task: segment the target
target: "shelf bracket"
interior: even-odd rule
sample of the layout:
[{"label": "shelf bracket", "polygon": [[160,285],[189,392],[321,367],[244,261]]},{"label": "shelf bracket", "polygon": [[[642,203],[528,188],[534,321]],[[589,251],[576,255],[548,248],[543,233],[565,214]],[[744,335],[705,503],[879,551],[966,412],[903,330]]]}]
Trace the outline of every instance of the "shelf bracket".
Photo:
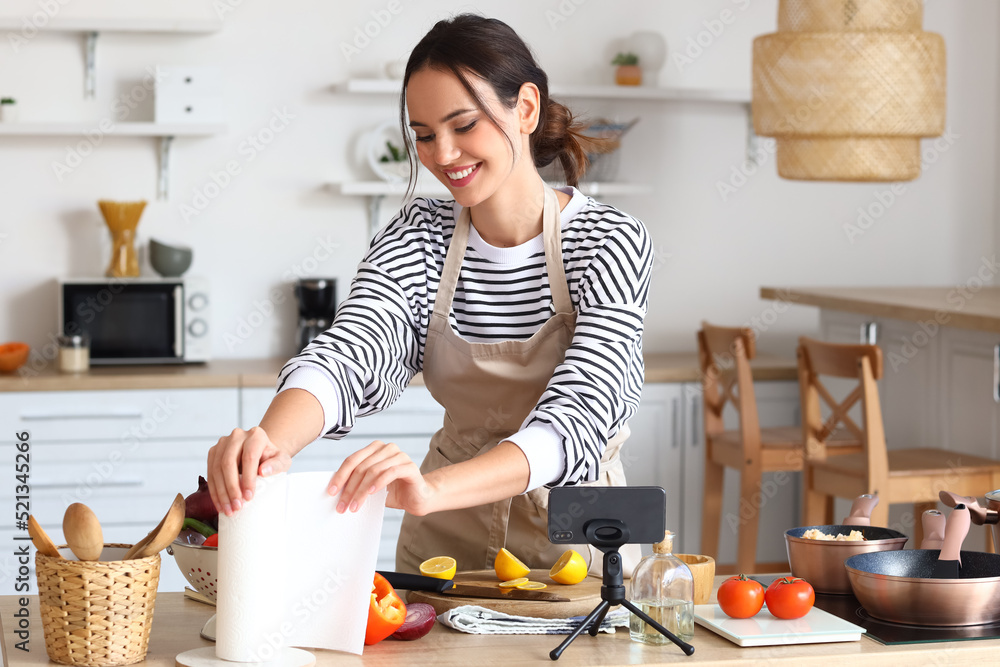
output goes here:
[{"label": "shelf bracket", "polygon": [[747,124],[746,152],[745,161],[747,166],[757,167],[761,166],[761,161],[757,158],[760,154],[760,138],[755,132],[753,123],[752,108],[751,104],[744,104]]},{"label": "shelf bracket", "polygon": [[380,217],[381,205],[386,195],[377,194],[368,196],[368,223],[369,241],[373,240],[375,236],[381,227],[380,222]]},{"label": "shelf bracket", "polygon": [[85,55],[85,99],[94,99],[96,95],[96,46],[99,32],[95,31],[86,32]]},{"label": "shelf bracket", "polygon": [[175,137],[171,135],[159,137],[159,165],[157,195],[158,200],[165,201],[169,198],[169,182],[171,149],[174,138]]}]

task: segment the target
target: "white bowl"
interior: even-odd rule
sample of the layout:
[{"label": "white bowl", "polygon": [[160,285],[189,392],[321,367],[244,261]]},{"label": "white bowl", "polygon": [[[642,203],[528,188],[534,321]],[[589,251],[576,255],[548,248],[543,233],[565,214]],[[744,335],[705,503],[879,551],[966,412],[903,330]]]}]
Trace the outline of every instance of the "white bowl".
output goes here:
[{"label": "white bowl", "polygon": [[194,589],[213,600],[217,601],[217,592],[218,548],[187,544],[180,541],[175,541],[166,549],[174,558],[176,563],[188,582]]}]

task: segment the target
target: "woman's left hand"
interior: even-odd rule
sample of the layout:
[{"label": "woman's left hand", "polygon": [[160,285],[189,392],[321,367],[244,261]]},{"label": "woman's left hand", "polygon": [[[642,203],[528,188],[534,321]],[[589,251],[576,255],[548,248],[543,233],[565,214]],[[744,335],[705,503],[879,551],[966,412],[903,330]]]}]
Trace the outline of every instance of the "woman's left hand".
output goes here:
[{"label": "woman's left hand", "polygon": [[341,494],[336,510],[341,513],[348,511],[356,511],[371,494],[384,487],[389,488],[385,506],[403,510],[414,515],[428,514],[432,488],[426,481],[415,463],[393,443],[375,441],[347,457],[336,473],[332,477],[327,490],[331,495]]}]

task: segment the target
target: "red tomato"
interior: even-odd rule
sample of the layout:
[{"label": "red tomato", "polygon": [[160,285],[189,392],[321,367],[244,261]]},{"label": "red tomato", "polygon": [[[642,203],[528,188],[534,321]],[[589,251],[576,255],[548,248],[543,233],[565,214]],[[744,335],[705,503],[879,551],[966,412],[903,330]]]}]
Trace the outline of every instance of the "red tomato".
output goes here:
[{"label": "red tomato", "polygon": [[730,578],[721,584],[717,593],[717,600],[724,613],[733,618],[750,618],[759,612],[764,604],[765,592],[763,587],[760,583],[749,578],[744,573]]},{"label": "red tomato", "polygon": [[769,612],[777,618],[788,620],[801,618],[807,614],[814,604],[815,596],[813,587],[803,579],[792,577],[783,577],[774,581],[767,589],[765,593],[765,599]]},{"label": "red tomato", "polygon": [[210,547],[218,547],[219,533],[215,533],[208,537],[203,544],[203,546]]}]

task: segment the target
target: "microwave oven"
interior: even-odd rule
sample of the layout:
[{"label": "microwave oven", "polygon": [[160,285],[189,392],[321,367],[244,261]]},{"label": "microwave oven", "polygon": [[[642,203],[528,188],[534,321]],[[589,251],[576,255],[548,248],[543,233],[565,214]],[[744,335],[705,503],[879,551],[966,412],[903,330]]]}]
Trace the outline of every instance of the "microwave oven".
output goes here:
[{"label": "microwave oven", "polygon": [[211,303],[207,281],[203,278],[179,278],[66,279],[59,281],[59,331],[68,334],[86,333],[90,340],[90,364],[98,365],[199,363],[209,360],[211,347],[210,314]]}]

